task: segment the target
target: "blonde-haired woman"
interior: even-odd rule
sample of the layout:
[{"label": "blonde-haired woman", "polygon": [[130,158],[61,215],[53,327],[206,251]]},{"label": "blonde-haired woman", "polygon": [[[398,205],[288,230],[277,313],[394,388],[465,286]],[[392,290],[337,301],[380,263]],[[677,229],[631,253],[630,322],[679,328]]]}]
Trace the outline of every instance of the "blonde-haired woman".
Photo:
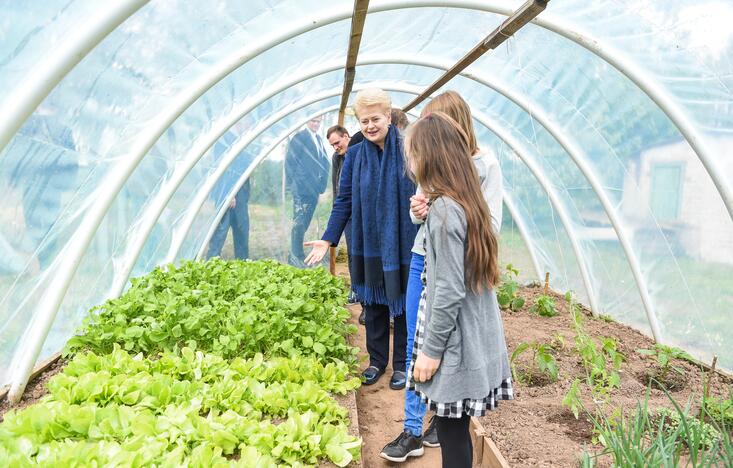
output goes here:
[{"label": "blonde-haired woman", "polygon": [[352,287],[365,311],[367,347],[371,364],[362,374],[366,385],[374,384],[385,371],[389,361],[390,316],[394,318],[393,348],[391,388],[398,391],[406,385],[406,344],[405,299],[412,247],[417,230],[410,217],[410,196],[415,192],[415,185],[406,175],[403,144],[396,127],[390,124],[391,100],[386,91],[376,88],[361,90],[356,97],[354,107],[365,140],[348,149],[339,183],[339,194],[334,204],[323,239],[304,243],[314,248],[305,260],[310,265],[321,261],[330,246],[336,246],[347,223],[351,220],[351,259],[350,268]]},{"label": "blonde-haired woman", "polygon": [[[488,205],[493,233],[499,233],[502,216],[502,177],[498,160],[490,153],[479,149],[475,135],[470,107],[456,91],[447,91],[435,97],[423,108],[422,115],[434,112],[443,112],[453,119],[463,130],[467,138],[468,150],[479,178],[482,195]],[[426,406],[415,392],[408,388],[405,393],[403,432],[395,439],[387,444],[380,453],[381,457],[394,462],[403,462],[409,457],[421,456],[424,452],[423,447],[436,447],[440,445],[435,428],[435,418],[431,419],[427,429],[423,432],[423,422],[426,411]],[[413,248],[406,298],[407,352],[406,366],[409,367],[417,321],[418,306],[423,287],[421,275],[424,268],[425,250],[423,245],[425,233],[423,224],[428,212],[428,200],[419,186],[415,195],[411,200],[411,215],[413,222],[420,225]]]}]

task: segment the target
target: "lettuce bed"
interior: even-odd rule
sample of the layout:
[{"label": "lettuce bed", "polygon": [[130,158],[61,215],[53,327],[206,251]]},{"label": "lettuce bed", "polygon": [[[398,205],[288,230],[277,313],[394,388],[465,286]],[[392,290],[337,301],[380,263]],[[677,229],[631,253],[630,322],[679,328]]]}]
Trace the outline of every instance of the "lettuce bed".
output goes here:
[{"label": "lettuce bed", "polygon": [[3,466],[242,466],[246,467],[311,466],[325,459],[343,467],[360,454],[360,439],[349,435],[347,413],[331,395],[344,394],[361,384],[354,374],[356,349],[349,346],[345,337],[355,329],[345,323],[349,313],[341,306],[345,298],[343,284],[323,270],[300,270],[271,261],[245,262],[213,259],[204,263],[186,262],[177,268],[158,269],[134,282],[126,294],[94,309],[77,335],[68,342],[66,353],[72,358],[62,372],[48,381],[49,394],[33,406],[6,414],[0,428],[0,461]]}]

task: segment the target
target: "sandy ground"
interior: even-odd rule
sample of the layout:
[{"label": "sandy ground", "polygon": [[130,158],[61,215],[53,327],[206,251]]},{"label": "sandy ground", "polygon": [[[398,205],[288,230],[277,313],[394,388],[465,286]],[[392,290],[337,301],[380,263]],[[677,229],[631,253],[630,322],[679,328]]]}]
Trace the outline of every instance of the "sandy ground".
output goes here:
[{"label": "sandy ground", "polygon": [[[357,393],[357,401],[360,433],[363,439],[362,456],[364,468],[400,466],[415,468],[425,467],[426,468],[441,467],[441,456],[439,448],[425,448],[424,456],[409,458],[406,463],[396,464],[383,459],[379,456],[380,450],[403,430],[404,410],[404,391],[396,391],[389,388],[389,380],[393,370],[389,367],[377,383],[371,386],[362,386]],[[353,345],[358,346],[361,350],[360,356],[366,357],[365,327],[358,324],[358,333],[354,338]],[[352,315],[352,320],[355,325],[362,308],[358,305],[353,305],[348,307]],[[361,365],[362,370],[368,366],[368,360],[364,360]],[[428,422],[426,417],[425,426]]]}]

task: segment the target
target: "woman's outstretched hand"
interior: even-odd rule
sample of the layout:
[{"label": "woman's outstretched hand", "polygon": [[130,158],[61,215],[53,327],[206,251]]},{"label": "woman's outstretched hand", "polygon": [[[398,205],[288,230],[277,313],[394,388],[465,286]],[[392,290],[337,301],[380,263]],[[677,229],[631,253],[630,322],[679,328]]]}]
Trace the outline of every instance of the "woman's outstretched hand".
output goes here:
[{"label": "woman's outstretched hand", "polygon": [[321,262],[324,257],[328,251],[330,246],[330,242],[323,240],[318,240],[314,241],[304,242],[304,246],[309,247],[307,246],[313,247],[311,251],[307,256],[304,261],[306,265],[311,266],[320,262]]}]

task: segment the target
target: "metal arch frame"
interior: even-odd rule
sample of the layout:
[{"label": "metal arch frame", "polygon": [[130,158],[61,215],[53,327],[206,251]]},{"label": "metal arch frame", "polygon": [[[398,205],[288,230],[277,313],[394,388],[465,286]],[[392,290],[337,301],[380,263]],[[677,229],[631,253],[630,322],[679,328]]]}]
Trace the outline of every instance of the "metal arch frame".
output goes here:
[{"label": "metal arch frame", "polygon": [[115,5],[104,9],[101,19],[80,30],[74,37],[59,43],[60,47],[38,64],[26,75],[22,86],[13,89],[11,94],[0,105],[3,111],[0,115],[0,154],[15,134],[40,104],[60,81],[98,44],[111,32],[143,6],[150,0],[118,0]]},{"label": "metal arch frame", "polygon": [[[656,341],[661,342],[661,332],[644,277],[641,271],[640,264],[614,206],[606,194],[601,183],[586,161],[590,160],[574,141],[566,137],[563,130],[541,107],[530,102],[495,80],[485,78],[476,73],[465,73],[464,76],[473,80],[501,94],[528,113],[541,124],[564,149],[590,184],[600,201],[619,240],[628,262],[641,297],[652,333]],[[449,64],[434,60],[398,57],[383,57],[375,60],[381,63],[393,63],[410,64],[441,69]],[[369,64],[366,60],[361,64]]]},{"label": "metal arch frame", "polygon": [[[587,269],[586,261],[568,216],[554,191],[537,167],[526,155],[525,149],[507,132],[502,130],[500,126],[484,115],[478,112],[473,112],[475,119],[512,147],[520,158],[529,168],[542,187],[547,193],[554,210],[558,213],[575,252],[576,260],[581,271],[581,276],[589,298],[593,313],[597,312],[597,302]],[[195,218],[213,187],[229,165],[244,148],[260,134],[280,119],[279,115],[289,115],[292,111],[280,112],[258,126],[256,130],[252,131],[248,137],[241,139],[229,148],[221,160],[220,165],[212,175],[208,177],[204,185],[199,191],[187,211],[181,227],[178,231],[180,235],[177,242],[171,244],[171,248],[165,263],[175,261],[183,241],[192,227]],[[401,92],[419,95],[421,91],[416,87],[399,84],[368,83],[369,86],[378,86],[385,90]],[[338,91],[333,91],[299,102],[298,109],[325,99],[338,95]],[[251,165],[248,169],[251,173],[257,166]],[[230,196],[237,192],[229,192]]]},{"label": "metal arch frame", "polygon": [[[223,217],[227,210],[228,205],[242,186],[251,175],[259,164],[266,159],[268,155],[290,135],[315,115],[312,115],[306,119],[291,127],[279,137],[253,160],[252,164],[240,177],[225,198],[224,202],[218,211],[207,234],[204,239],[196,257],[199,260],[203,259],[206,248],[210,241],[217,226]],[[505,189],[502,194],[504,202],[526,246],[538,279],[542,281],[543,275],[536,255],[534,246],[531,241],[525,224],[514,204],[513,199]],[[315,116],[320,116],[332,111],[340,109],[338,106],[333,106],[318,112]],[[407,113],[419,117],[416,113],[409,111]]]},{"label": "metal arch frame", "polygon": [[216,120],[207,133],[197,138],[193,143],[173,172],[159,190],[141,217],[141,221],[132,241],[123,256],[123,262],[111,288],[107,293],[107,297],[117,297],[122,291],[152,229],[175,192],[188,174],[209,149],[237,122],[262,103],[280,93],[307,80],[342,68],[342,64],[334,60],[319,67],[309,69],[297,77],[288,79],[283,82],[276,82],[237,105],[225,116]]},{"label": "metal arch frame", "polygon": [[[292,78],[284,83],[275,83],[264,91],[244,101],[225,116],[217,120],[216,124],[202,137],[197,138],[191,148],[182,159],[183,163],[177,167],[141,218],[142,222],[134,236],[134,240],[123,257],[123,264],[107,297],[116,297],[121,293],[137,260],[147,238],[165,207],[187,175],[208,149],[233,125],[256,106],[278,93],[309,79],[340,69],[341,65],[334,60],[333,62],[309,69],[296,78]],[[535,112],[535,107],[508,89],[484,78],[463,73],[466,77],[492,89],[505,96],[531,115],[541,114],[542,119],[538,119],[542,125],[551,129],[550,133],[560,140],[562,130],[548,123],[549,119],[540,112]],[[392,56],[381,57],[377,56],[360,60],[358,66],[391,63],[416,65],[439,69],[444,69],[450,66],[448,62],[423,59],[419,60],[408,57]],[[184,239],[180,239],[179,246],[174,242],[166,258],[168,262],[173,262]],[[591,301],[593,311],[597,310],[597,304]],[[640,291],[645,287],[643,283],[639,287]],[[616,230],[619,237],[624,234]],[[568,152],[568,145],[563,146]]]},{"label": "metal arch frame", "polygon": [[341,105],[335,105],[320,110],[316,113],[310,115],[289,128],[284,132],[271,144],[258,155],[239,178],[227,194],[221,206],[217,209],[217,213],[214,220],[201,245],[196,256],[197,261],[203,259],[206,248],[217,227],[227,210],[230,202],[236,195],[239,190],[249,178],[260,163],[266,159],[269,154],[289,136],[313,118],[322,116],[333,111],[340,111]]},{"label": "metal arch frame", "polygon": [[592,314],[597,315],[600,311],[595,289],[593,288],[588,267],[588,262],[582,248],[569,215],[554,189],[543,173],[541,168],[528,155],[530,154],[526,147],[508,131],[503,128],[498,122],[479,111],[472,110],[473,117],[485,127],[508,145],[527,167],[542,187],[565,229],[576,257],[589,300]]},{"label": "metal arch frame", "polygon": [[[570,140],[565,138],[561,129],[538,107],[528,102],[512,91],[492,81],[479,76],[466,73],[466,77],[486,86],[505,96],[540,122],[561,145],[584,174],[599,198],[619,238],[633,273],[635,269],[640,274],[634,275],[644,306],[651,305],[644,279],[641,275],[638,262],[629,242],[625,242],[625,234],[618,222],[610,202],[602,190],[601,186],[584,161],[586,157]],[[216,126],[204,137],[198,139],[191,152],[194,159],[184,167],[177,177],[171,177],[163,196],[168,200],[190,169],[203,154],[227,129],[243,116],[233,111],[226,117],[221,119],[222,123]],[[358,65],[392,63],[409,64],[441,69],[451,66],[438,60],[417,60],[409,57],[387,56],[361,60]],[[312,77],[341,68],[335,63],[331,66],[324,65],[319,69],[312,69],[290,82],[296,84]],[[158,204],[158,214],[142,216],[147,220],[148,232],[137,238],[138,255],[147,237],[165,204]],[[129,276],[129,272],[137,260],[137,255],[127,264],[128,271],[121,275],[115,287],[115,291],[121,291]],[[174,260],[183,241],[182,238],[173,243],[166,259],[170,263]],[[654,332],[659,327],[655,327],[656,319],[650,306],[646,311],[655,339],[659,339],[659,334]],[[589,298],[593,297],[587,270],[583,276],[587,279]],[[599,310],[595,298],[590,300],[593,312]],[[272,86],[268,95],[274,95],[278,89],[285,89],[282,87]],[[237,109],[242,107],[246,109],[248,105],[241,105]],[[203,145],[198,145],[198,141],[203,141]],[[198,147],[203,147],[200,153]]]},{"label": "metal arch frame", "polygon": [[534,248],[530,241],[531,238],[528,232],[527,227],[514,202],[513,196],[510,195],[508,191],[504,190],[503,193],[503,200],[505,205],[516,225],[521,237],[522,237],[528,250],[531,260],[539,281],[544,280],[543,272],[539,262]]},{"label": "metal arch frame", "polygon": [[[727,182],[720,176],[722,172],[715,161],[713,153],[705,142],[703,137],[675,100],[663,86],[651,78],[648,73],[626,58],[623,54],[589,32],[580,30],[575,26],[547,12],[543,12],[541,16],[536,17],[532,23],[557,34],[581,46],[610,65],[630,80],[656,104],[665,115],[669,118],[691,147],[713,182],[728,212],[729,216],[733,221],[733,191]],[[436,6],[462,8],[489,12],[509,17],[513,11],[494,0],[480,0],[476,1],[456,0],[431,1],[426,0],[404,0],[403,8],[416,7]]]},{"label": "metal arch frame", "polygon": [[[297,102],[280,110],[257,125],[254,130],[248,132],[246,137],[241,138],[229,147],[222,157],[218,167],[207,179],[189,205],[195,207],[193,210],[187,209],[185,216],[181,223],[182,228],[174,231],[170,247],[164,263],[173,263],[191,227],[198,212],[217,181],[228,167],[246,146],[250,144],[256,137],[284,117],[304,107],[334,96],[330,90],[311,96],[306,99]],[[373,82],[370,86],[377,86],[386,89],[398,85],[392,82]],[[355,85],[353,89],[362,89],[365,85]]]},{"label": "metal arch frame", "polygon": [[[609,219],[623,249],[637,285],[653,335],[657,341],[661,341],[661,334],[648,292],[645,279],[642,274],[639,262],[628,238],[617,216],[613,205],[603,190],[602,185],[585,161],[588,159],[580,148],[572,141],[564,136],[563,130],[538,106],[524,99],[516,93],[493,80],[488,79],[477,74],[465,72],[462,75],[503,95],[533,117],[557,140],[586,178],[599,199]],[[389,63],[416,65],[439,69],[444,69],[450,67],[449,63],[438,60],[421,59],[399,56],[377,56],[360,60],[358,66]],[[596,299],[589,293],[589,297],[591,308],[594,313],[599,309]],[[303,74],[304,80],[320,74],[316,71],[310,71]],[[587,270],[584,275],[588,280],[587,290],[592,291]],[[321,71],[326,73],[334,69],[324,65]],[[175,256],[168,254],[167,260],[172,262]],[[238,116],[231,121],[237,121],[242,116]],[[335,65],[336,69],[341,68]]]},{"label": "metal arch frame", "polygon": [[[84,253],[109,207],[135,168],[167,127],[214,84],[253,57],[298,35],[349,17],[351,8],[334,8],[331,13],[318,15],[294,22],[284,33],[270,35],[248,47],[233,53],[214,67],[213,72],[200,77],[189,87],[183,90],[171,105],[158,114],[157,125],[148,126],[130,152],[118,169],[110,171],[99,186],[103,188],[65,247],[63,267],[56,272],[36,308],[24,341],[28,344],[26,348],[16,352],[14,359],[9,400],[13,403],[18,401],[52,323]],[[601,42],[586,33],[581,33],[566,24],[546,18],[535,18],[534,23],[575,42],[606,61],[630,79],[655,102],[677,127],[693,148],[713,181],[733,220],[733,198],[727,184],[718,177],[719,172],[700,135],[672,99],[659,84],[647,79],[645,74],[611,48],[601,46]],[[506,9],[492,0],[385,0],[371,8],[372,13],[396,9],[425,7],[449,7],[491,12],[508,16]],[[18,115],[8,115],[14,119]]]}]

